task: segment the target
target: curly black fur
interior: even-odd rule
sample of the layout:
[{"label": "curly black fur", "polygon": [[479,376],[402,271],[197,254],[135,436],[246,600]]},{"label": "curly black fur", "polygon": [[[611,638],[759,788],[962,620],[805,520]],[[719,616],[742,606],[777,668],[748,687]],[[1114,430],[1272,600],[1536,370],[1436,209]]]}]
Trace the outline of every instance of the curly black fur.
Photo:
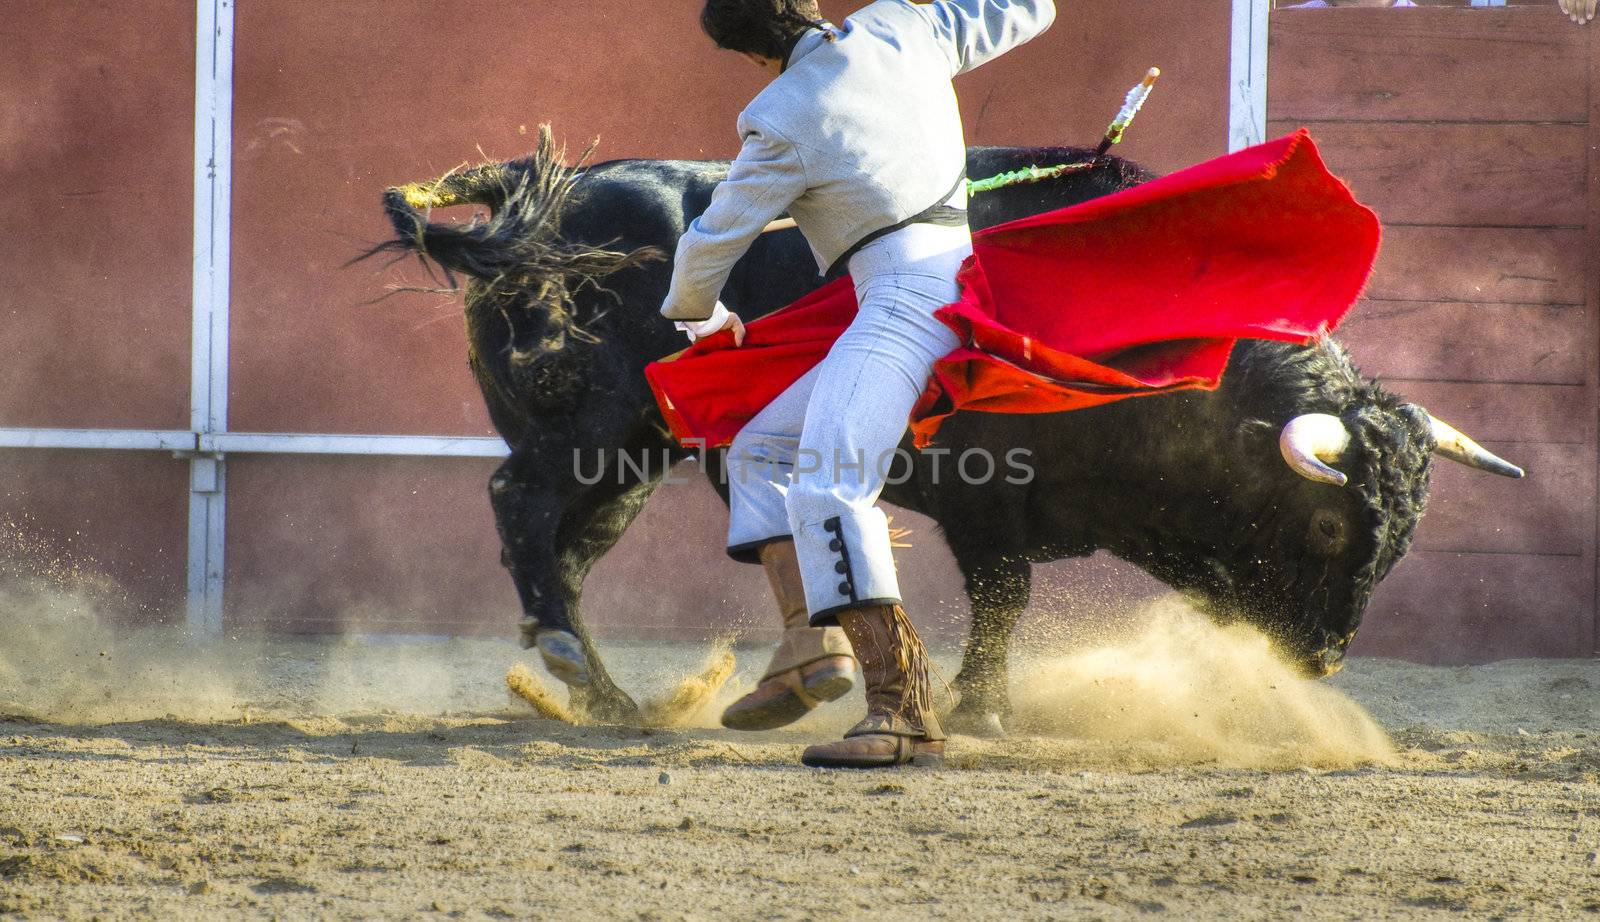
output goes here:
[{"label": "curly black fur", "polygon": [[1410,549],[1412,534],[1427,502],[1434,439],[1426,410],[1386,390],[1378,381],[1363,377],[1343,346],[1328,338],[1304,348],[1278,347],[1274,361],[1229,368],[1235,379],[1226,390],[1254,403],[1256,412],[1269,412],[1272,419],[1285,420],[1300,413],[1327,413],[1341,417],[1352,437],[1352,447],[1339,466],[1351,479],[1350,489],[1362,498],[1365,526],[1375,554],[1351,577],[1371,590]]}]

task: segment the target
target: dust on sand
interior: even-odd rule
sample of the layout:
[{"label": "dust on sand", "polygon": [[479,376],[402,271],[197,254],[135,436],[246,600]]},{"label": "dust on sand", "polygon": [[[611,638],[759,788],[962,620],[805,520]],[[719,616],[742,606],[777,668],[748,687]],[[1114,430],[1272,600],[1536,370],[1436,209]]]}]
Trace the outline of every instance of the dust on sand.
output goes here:
[{"label": "dust on sand", "polygon": [[[8,596],[0,668],[0,868],[0,911],[40,917],[497,917],[808,918],[827,914],[999,918],[1027,915],[1369,918],[1465,912],[1547,918],[1600,913],[1600,665],[1593,661],[1526,661],[1450,669],[1359,658],[1333,682],[1310,686],[1284,671],[1249,638],[1169,616],[1107,644],[1036,658],[1017,682],[1024,734],[1008,740],[953,739],[947,768],[852,774],[800,768],[801,745],[842,732],[862,706],[856,693],[787,731],[745,736],[713,728],[718,707],[701,708],[696,727],[567,726],[507,700],[506,669],[523,655],[509,643],[461,640],[409,644],[256,639],[200,650],[170,638],[98,633],[92,603],[50,596]],[[704,646],[605,645],[621,683],[643,700],[671,700],[685,677],[707,669]],[[715,703],[726,703],[756,680],[766,651],[749,651]]]},{"label": "dust on sand", "polygon": [[1014,696],[1021,731],[1080,743],[1080,759],[1096,758],[1101,764],[1125,768],[1201,763],[1237,768],[1348,767],[1392,762],[1396,753],[1385,732],[1358,704],[1328,684],[1304,681],[1276,655],[1262,634],[1241,626],[1217,628],[1174,600],[1155,603],[1132,623],[1144,624],[1141,631],[1126,639],[1067,654],[1043,653],[1022,669]]},{"label": "dust on sand", "polygon": [[[684,678],[666,696],[647,702],[639,711],[641,726],[661,728],[691,726],[714,701],[736,669],[732,638],[723,637],[713,641],[711,651],[697,673]],[[541,717],[573,725],[593,723],[585,714],[573,712],[556,692],[525,664],[518,662],[508,672],[505,683],[512,694],[530,706]]]}]

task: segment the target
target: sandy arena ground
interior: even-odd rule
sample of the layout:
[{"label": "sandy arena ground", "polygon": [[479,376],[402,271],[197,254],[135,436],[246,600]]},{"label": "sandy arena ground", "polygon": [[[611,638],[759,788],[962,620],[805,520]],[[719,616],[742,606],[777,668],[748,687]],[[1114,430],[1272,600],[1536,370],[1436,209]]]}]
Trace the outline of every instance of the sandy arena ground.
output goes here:
[{"label": "sandy arena ground", "polygon": [[[715,728],[716,702],[675,728],[577,727],[535,717],[505,692],[506,668],[527,656],[507,642],[239,641],[206,651],[61,620],[71,604],[19,625],[13,604],[0,665],[0,913],[32,918],[718,918],[941,917],[1401,918],[1465,913],[1476,918],[1594,918],[1600,906],[1600,661],[1521,661],[1469,668],[1433,668],[1368,658],[1328,683],[1302,683],[1274,664],[1258,641],[1168,613],[1105,645],[1027,656],[1018,683],[1020,734],[1003,742],[956,738],[944,769],[832,774],[798,766],[801,745],[842,731],[861,707],[856,695],[788,731],[747,737]],[[705,646],[608,645],[620,681],[643,699],[664,696],[707,655]],[[719,703],[750,686],[765,654],[746,649]]]}]

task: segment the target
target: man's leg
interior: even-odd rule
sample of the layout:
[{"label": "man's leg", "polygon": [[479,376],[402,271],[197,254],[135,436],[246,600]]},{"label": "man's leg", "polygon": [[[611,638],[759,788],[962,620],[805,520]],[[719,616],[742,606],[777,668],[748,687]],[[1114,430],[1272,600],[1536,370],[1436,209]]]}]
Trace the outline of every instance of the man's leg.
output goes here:
[{"label": "man's leg", "polygon": [[792,478],[805,411],[818,371],[814,369],[791,386],[745,426],[727,451],[730,509],[728,552],[736,560],[762,563],[767,573],[784,627],[783,637],[756,689],[726,708],[721,723],[733,730],[765,730],[788,725],[821,704],[841,697],[852,689],[855,663],[842,628],[810,626],[804,592],[786,511],[785,498]]},{"label": "man's leg", "polygon": [[885,515],[875,504],[915,403],[925,387],[934,362],[958,345],[957,338],[932,312],[957,297],[952,270],[949,282],[930,274],[883,274],[857,279],[860,314],[822,362],[807,410],[798,453],[803,462],[814,457],[821,463],[799,465],[786,503],[813,626],[839,623],[849,637],[863,668],[869,715],[840,742],[808,748],[802,760],[811,765],[862,767],[898,764],[918,756],[942,753],[944,738],[933,715],[927,655],[902,607]]}]

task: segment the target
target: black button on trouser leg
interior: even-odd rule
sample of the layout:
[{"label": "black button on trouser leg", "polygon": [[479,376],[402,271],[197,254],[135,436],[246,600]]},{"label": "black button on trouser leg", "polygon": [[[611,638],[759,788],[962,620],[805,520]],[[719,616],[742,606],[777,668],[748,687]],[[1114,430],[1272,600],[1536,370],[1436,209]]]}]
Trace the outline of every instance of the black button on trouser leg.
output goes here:
[{"label": "black button on trouser leg", "polygon": [[899,588],[896,581],[887,525],[880,510],[872,508],[850,516],[828,516],[810,523],[792,519],[798,558],[801,564],[812,626],[825,626],[836,623],[837,612],[870,604],[893,604],[899,602]]},{"label": "black button on trouser leg", "polygon": [[824,521],[822,525],[824,530],[836,536],[828,544],[829,550],[839,555],[839,559],[834,563],[834,571],[846,578],[838,584],[838,593],[851,601],[856,601],[854,582],[854,577],[851,571],[850,555],[843,540],[843,525],[839,517],[834,517]]}]

